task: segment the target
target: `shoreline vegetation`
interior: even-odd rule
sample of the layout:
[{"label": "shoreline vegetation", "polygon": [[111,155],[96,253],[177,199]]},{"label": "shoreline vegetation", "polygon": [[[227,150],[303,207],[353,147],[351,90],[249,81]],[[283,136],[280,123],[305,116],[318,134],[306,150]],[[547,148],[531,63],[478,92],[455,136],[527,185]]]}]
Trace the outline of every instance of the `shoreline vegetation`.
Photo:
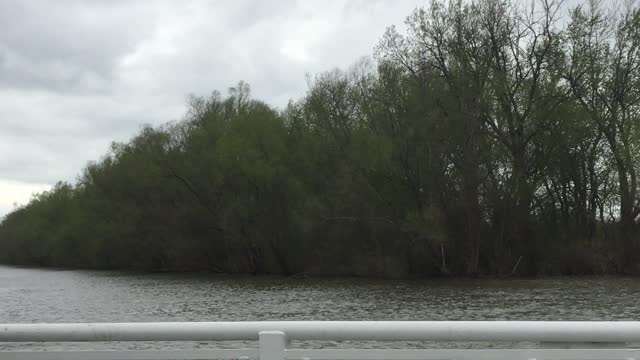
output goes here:
[{"label": "shoreline vegetation", "polygon": [[375,48],[373,61],[361,60],[347,70],[333,70],[311,78],[306,95],[280,110],[250,97],[250,86],[242,81],[224,96],[217,92],[208,97],[189,97],[185,119],[157,127],[146,126],[127,143],[115,143],[101,160],[87,164],[74,184],[61,182],[4,217],[0,225],[0,263],[31,266],[148,271],[201,271],[234,274],[268,274],[321,276],[420,277],[499,277],[557,275],[640,274],[640,191],[637,177],[640,170],[640,12],[637,6],[610,8],[595,1],[569,9],[552,0],[533,1],[526,6],[516,1],[478,0],[471,2],[435,2],[410,14],[404,35],[390,26]]}]

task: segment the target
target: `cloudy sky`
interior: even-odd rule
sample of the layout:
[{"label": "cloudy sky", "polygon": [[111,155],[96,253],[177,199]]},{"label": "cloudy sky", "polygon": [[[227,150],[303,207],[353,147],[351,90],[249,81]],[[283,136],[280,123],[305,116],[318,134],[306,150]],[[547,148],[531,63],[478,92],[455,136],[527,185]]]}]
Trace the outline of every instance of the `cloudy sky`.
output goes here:
[{"label": "cloudy sky", "polygon": [[185,98],[189,94],[205,95],[216,89],[223,91],[243,79],[251,84],[253,96],[280,107],[290,99],[300,97],[306,90],[305,73],[313,74],[337,67],[347,67],[361,57],[370,55],[374,46],[388,25],[401,23],[417,5],[423,4],[421,0],[381,1],[134,1],[42,1],[8,0],[0,2],[0,218],[18,204],[26,203],[33,193],[47,189],[58,180],[73,181],[87,161],[97,159],[107,150],[109,142],[127,140],[144,124],[159,124],[183,117]]}]

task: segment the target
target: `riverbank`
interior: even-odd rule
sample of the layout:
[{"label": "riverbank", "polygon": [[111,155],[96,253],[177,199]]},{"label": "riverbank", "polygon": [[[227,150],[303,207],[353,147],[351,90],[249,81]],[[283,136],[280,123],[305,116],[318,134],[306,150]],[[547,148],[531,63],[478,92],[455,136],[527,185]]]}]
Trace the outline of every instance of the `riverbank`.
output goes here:
[{"label": "riverbank", "polygon": [[640,273],[603,273],[565,274],[558,273],[554,274],[524,275],[515,273],[504,275],[479,274],[474,276],[451,275],[419,276],[415,275],[401,276],[373,276],[369,275],[302,273],[294,274],[260,273],[226,273],[217,271],[182,269],[154,269],[150,270],[140,269],[110,269],[104,268],[26,265],[0,263],[2,267],[30,270],[57,271],[79,271],[113,273],[136,276],[172,275],[179,276],[200,276],[225,278],[225,277],[242,279],[243,278],[276,278],[297,280],[334,279],[391,280],[408,281],[427,281],[431,280],[438,281],[496,281],[562,279],[600,279],[625,277],[632,278],[638,277]]}]

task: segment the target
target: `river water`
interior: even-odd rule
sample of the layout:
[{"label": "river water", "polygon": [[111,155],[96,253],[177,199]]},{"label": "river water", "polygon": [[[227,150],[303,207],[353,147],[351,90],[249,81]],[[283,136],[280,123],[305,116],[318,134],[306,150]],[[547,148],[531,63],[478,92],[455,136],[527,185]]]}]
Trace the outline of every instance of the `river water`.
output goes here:
[{"label": "river water", "polygon": [[[204,321],[295,320],[640,320],[640,279],[617,277],[486,280],[370,280],[355,278],[314,278],[296,279],[280,277],[229,276],[193,274],[138,274],[96,271],[30,269],[0,266],[0,323],[69,322]],[[0,349],[19,345],[0,344]],[[196,343],[196,347],[209,345]]]}]

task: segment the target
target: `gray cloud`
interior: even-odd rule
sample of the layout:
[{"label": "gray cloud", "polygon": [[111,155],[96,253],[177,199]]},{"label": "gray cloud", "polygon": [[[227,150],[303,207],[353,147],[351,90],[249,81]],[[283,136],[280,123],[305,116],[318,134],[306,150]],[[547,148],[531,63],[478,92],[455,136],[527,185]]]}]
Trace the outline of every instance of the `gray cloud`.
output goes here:
[{"label": "gray cloud", "polygon": [[301,97],[306,90],[305,75],[348,66],[362,56],[371,55],[373,46],[389,24],[400,24],[421,0],[387,1],[327,1],[317,2],[288,0],[272,2],[254,0],[224,1],[93,1],[59,1],[9,0],[0,3],[0,217],[13,201],[26,202],[29,187],[38,190],[59,180],[73,181],[87,161],[98,159],[107,149],[111,140],[126,141],[145,123],[156,125],[180,118],[184,112],[184,101],[188,94],[206,95],[215,90],[224,91],[241,80],[249,81],[254,96],[276,106],[284,106],[289,99]]},{"label": "gray cloud", "polygon": [[15,88],[43,88],[55,91],[89,91],[99,83],[109,81],[114,74],[117,59],[134,50],[140,41],[149,35],[155,26],[151,18],[145,16],[145,10],[142,3],[62,1],[51,3],[28,1],[3,1],[0,12],[0,85]]}]

